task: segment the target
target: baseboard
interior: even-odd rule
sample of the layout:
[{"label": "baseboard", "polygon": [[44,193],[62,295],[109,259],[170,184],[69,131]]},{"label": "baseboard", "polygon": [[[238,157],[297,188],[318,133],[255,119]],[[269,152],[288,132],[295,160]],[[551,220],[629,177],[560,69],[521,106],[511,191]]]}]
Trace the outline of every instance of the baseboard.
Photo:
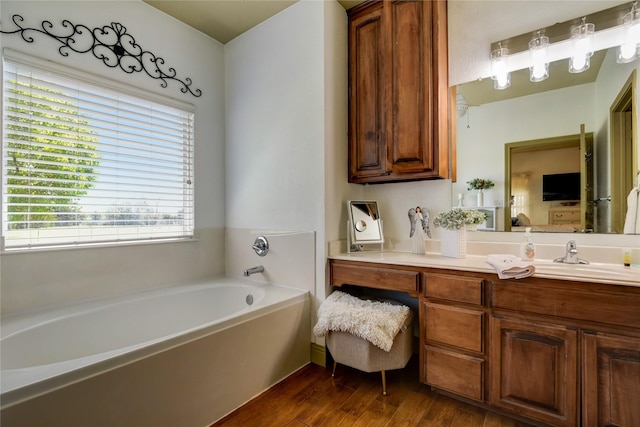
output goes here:
[{"label": "baseboard", "polygon": [[326,347],[319,345],[315,343],[311,343],[310,353],[311,357],[311,362],[322,367],[326,367]]}]

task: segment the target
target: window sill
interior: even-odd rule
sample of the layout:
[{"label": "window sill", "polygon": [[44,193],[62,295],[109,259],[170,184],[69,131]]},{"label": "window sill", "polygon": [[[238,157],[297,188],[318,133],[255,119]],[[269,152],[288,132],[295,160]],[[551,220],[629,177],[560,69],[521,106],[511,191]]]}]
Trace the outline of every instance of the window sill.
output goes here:
[{"label": "window sill", "polygon": [[163,244],[176,243],[184,243],[197,242],[200,240],[194,236],[192,237],[159,239],[137,240],[109,242],[84,243],[64,245],[35,247],[5,248],[0,251],[0,255],[7,255],[49,252],[67,251],[74,250],[101,249],[119,247],[142,246]]}]

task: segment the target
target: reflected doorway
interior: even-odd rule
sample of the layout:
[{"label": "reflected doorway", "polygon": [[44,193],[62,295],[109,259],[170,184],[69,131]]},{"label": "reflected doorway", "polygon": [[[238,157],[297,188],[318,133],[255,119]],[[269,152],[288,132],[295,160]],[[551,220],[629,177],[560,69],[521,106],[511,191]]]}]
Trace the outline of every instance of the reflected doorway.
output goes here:
[{"label": "reflected doorway", "polygon": [[[593,147],[593,133],[584,133],[584,128],[582,125],[580,134],[511,143],[505,144],[505,200],[510,201],[505,211],[505,231],[523,231],[526,226],[531,226],[536,232],[570,232],[590,230],[593,228],[593,215],[590,202],[593,197],[593,163],[585,160],[592,159]],[[563,173],[568,172],[580,172],[580,196],[573,201],[543,201],[542,192],[542,176],[546,174]]]},{"label": "reflected doorway", "polygon": [[627,209],[627,196],[634,186],[634,180],[640,171],[638,163],[637,134],[634,129],[634,125],[636,94],[636,74],[635,69],[610,107],[610,130],[609,151],[611,158],[610,162],[611,192],[611,205],[610,213],[611,233],[622,233]]}]

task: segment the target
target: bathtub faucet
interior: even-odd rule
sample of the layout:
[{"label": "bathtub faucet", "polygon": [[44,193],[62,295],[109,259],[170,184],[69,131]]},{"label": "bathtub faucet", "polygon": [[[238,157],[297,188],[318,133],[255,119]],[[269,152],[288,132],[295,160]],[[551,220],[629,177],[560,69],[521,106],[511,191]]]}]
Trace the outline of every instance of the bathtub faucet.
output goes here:
[{"label": "bathtub faucet", "polygon": [[264,267],[261,265],[257,265],[259,266],[254,267],[244,270],[244,276],[250,276],[251,274],[260,273],[264,272]]}]

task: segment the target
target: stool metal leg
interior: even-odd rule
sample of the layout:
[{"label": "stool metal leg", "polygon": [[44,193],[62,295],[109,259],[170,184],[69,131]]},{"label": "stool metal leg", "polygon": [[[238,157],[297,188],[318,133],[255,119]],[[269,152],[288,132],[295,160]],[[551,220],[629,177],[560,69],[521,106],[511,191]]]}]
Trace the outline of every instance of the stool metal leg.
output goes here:
[{"label": "stool metal leg", "polygon": [[334,361],[332,375],[332,377],[335,377],[335,374],[337,363],[338,362]]},{"label": "stool metal leg", "polygon": [[382,394],[386,396],[387,395],[386,390],[386,377],[385,372],[383,369],[381,372],[382,380],[383,392]]}]

